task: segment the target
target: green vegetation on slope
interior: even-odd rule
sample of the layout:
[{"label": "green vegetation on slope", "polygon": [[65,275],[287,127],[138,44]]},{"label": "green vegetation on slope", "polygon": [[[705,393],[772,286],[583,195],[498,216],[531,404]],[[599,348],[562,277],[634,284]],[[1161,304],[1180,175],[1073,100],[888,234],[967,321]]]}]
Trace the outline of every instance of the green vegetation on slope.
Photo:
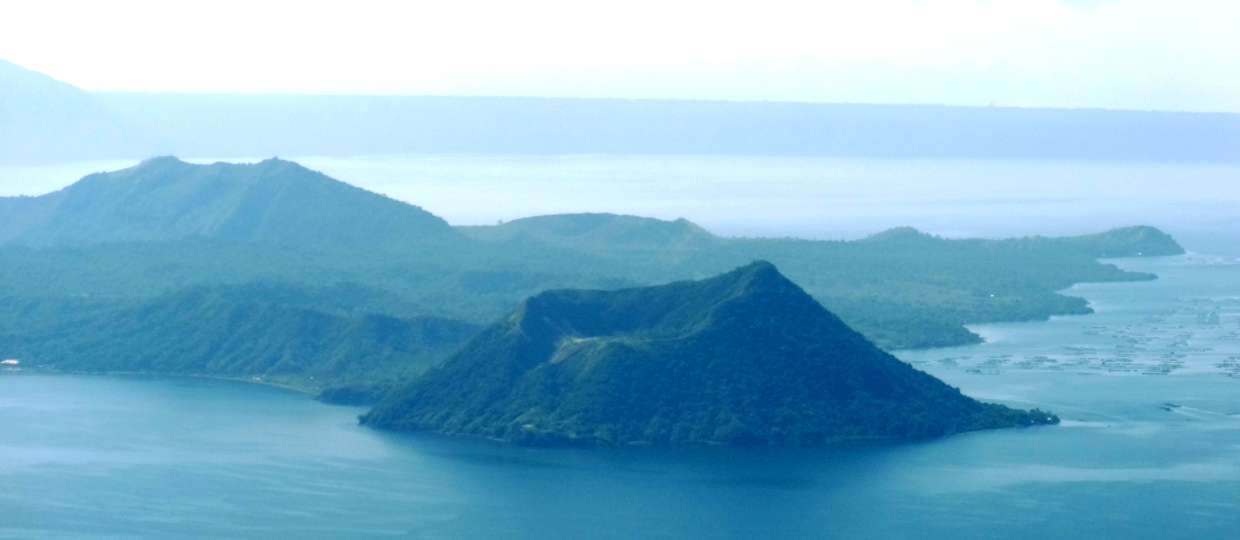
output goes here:
[{"label": "green vegetation on slope", "polygon": [[402,390],[391,393],[361,420],[376,427],[489,437],[527,444],[812,444],[841,439],[899,439],[932,437],[970,430],[1057,422],[1056,418],[1040,411],[1026,412],[978,402],[873,346],[765,262],[757,262],[711,279],[612,292],[571,290],[548,291],[525,301],[510,315],[482,332],[454,356]]},{"label": "green vegetation on slope", "polygon": [[615,251],[644,250],[667,251],[706,248],[719,245],[722,240],[704,229],[682,218],[671,222],[656,219],[622,215],[585,213],[553,215],[524,218],[496,226],[464,226],[456,228],[469,236],[490,243],[522,241],[539,242],[588,252],[595,251],[610,253]]},{"label": "green vegetation on slope", "polygon": [[378,247],[401,244],[452,241],[459,236],[447,223],[417,207],[345,184],[291,162],[274,159],[247,165],[228,164],[192,165],[173,158],[154,158],[127,170],[89,175],[65,189],[37,197],[0,198],[0,242],[34,246],[86,245],[127,242],[157,242],[196,237],[311,245],[319,248],[364,244]]},{"label": "green vegetation on slope", "polygon": [[[387,317],[415,328],[430,319],[450,319],[462,328],[481,326],[510,311],[524,299],[550,289],[617,289],[708,277],[760,258],[777,264],[787,276],[848,323],[884,349],[957,345],[978,340],[963,324],[1045,318],[1054,314],[1089,312],[1085,301],[1054,293],[1078,282],[1154,279],[1097,262],[1099,257],[1173,254],[1183,252],[1169,236],[1146,226],[1081,237],[996,240],[949,240],[899,228],[856,242],[716,237],[691,223],[605,214],[576,214],[522,219],[491,227],[452,227],[422,209],[349,186],[289,162],[271,159],[254,165],[194,165],[160,157],[128,170],[92,175],[59,192],[39,197],[0,198],[0,308],[0,349],[19,346],[48,365],[77,370],[140,370],[217,373],[220,365],[234,365],[227,347],[208,347],[197,363],[183,364],[166,351],[186,352],[168,345],[178,339],[222,344],[236,328],[217,322],[180,330],[146,323],[134,310],[181,307],[180,320],[193,327],[192,308],[216,314],[268,305],[269,316],[291,321],[303,309],[331,319],[332,337],[393,363],[367,372],[404,373],[406,363],[429,364],[453,351],[450,346],[412,343],[400,354],[386,352],[364,336],[366,316]],[[297,349],[295,341],[313,337],[289,323],[249,334],[252,350],[287,359],[267,366],[296,366],[319,385],[330,385],[311,373],[335,373],[342,384],[367,386],[377,378],[348,371],[314,371],[342,356],[314,343]],[[167,304],[210,289],[212,302]],[[230,369],[218,373],[265,375],[263,370]],[[110,352],[107,360],[85,354],[93,347]]]},{"label": "green vegetation on slope", "polygon": [[[36,249],[0,245],[0,295],[131,299],[150,298],[190,286],[218,283],[286,282],[308,286],[328,286],[348,281],[389,292],[411,306],[394,311],[380,305],[375,311],[399,316],[428,315],[458,318],[481,324],[497,317],[528,296],[553,288],[617,288],[701,278],[756,259],[770,260],[833,312],[886,349],[957,345],[978,339],[963,324],[1041,319],[1058,314],[1089,313],[1085,301],[1055,293],[1079,282],[1150,280],[1152,275],[1122,271],[1095,258],[1116,254],[1115,238],[1153,229],[1136,228],[1071,239],[949,240],[910,232],[849,243],[787,239],[717,239],[706,247],[607,249],[603,244],[580,250],[522,238],[490,245],[466,239],[439,245],[415,244],[390,248],[346,247],[323,249],[284,244],[194,238],[162,243],[136,243]],[[1167,247],[1144,241],[1129,241],[1126,254],[1165,254],[1179,248],[1171,241]]]},{"label": "green vegetation on slope", "polygon": [[[610,263],[602,266],[642,283],[659,283],[674,279],[698,279],[760,258],[778,265],[786,275],[854,327],[886,349],[960,345],[978,340],[963,324],[1044,319],[1052,315],[1090,313],[1084,300],[1054,293],[1079,282],[1153,280],[1153,275],[1124,271],[1096,260],[1103,257],[1172,255],[1184,252],[1168,235],[1149,227],[1133,227],[1073,238],[1027,238],[1003,240],[950,240],[927,235],[908,228],[895,229],[854,242],[787,239],[729,239],[700,235],[679,222],[662,222],[662,231],[646,222],[623,242],[614,241],[616,224],[631,217],[584,214],[518,220],[492,227],[473,227],[466,233],[476,238],[538,238],[543,245],[575,249]],[[666,243],[663,238],[693,239]],[[491,232],[485,229],[519,231],[510,233]],[[575,220],[576,228],[563,224]]]},{"label": "green vegetation on slope", "polygon": [[370,305],[385,302],[380,293],[355,286],[339,286],[328,289],[305,289],[276,285],[255,284],[237,287],[197,287],[130,306],[111,308],[85,302],[65,306],[46,301],[6,302],[0,304],[10,318],[20,318],[22,322],[6,321],[23,332],[1,334],[5,356],[24,358],[26,363],[79,372],[130,372],[186,374],[252,379],[324,393],[324,397],[333,401],[368,402],[391,387],[401,385],[448,354],[477,331],[477,326],[455,320],[427,317],[398,318],[366,312]]}]

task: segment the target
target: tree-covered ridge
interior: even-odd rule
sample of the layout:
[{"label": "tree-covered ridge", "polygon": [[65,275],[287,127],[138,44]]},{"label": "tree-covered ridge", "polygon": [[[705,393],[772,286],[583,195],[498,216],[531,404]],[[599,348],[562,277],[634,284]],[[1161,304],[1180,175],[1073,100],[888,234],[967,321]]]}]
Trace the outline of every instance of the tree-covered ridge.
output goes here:
[{"label": "tree-covered ridge", "polygon": [[672,221],[604,213],[585,213],[539,216],[519,219],[493,226],[464,226],[456,228],[470,237],[489,243],[522,241],[537,242],[586,251],[641,250],[666,250],[704,248],[717,245],[721,239],[683,218]]},{"label": "tree-covered ridge", "polygon": [[146,301],[193,287],[218,284],[281,283],[321,289],[349,283],[382,292],[388,300],[372,303],[367,312],[399,317],[434,316],[485,324],[541,291],[560,288],[613,289],[708,277],[757,259],[768,260],[846,322],[886,349],[958,345],[979,340],[964,324],[1037,319],[1059,314],[1090,312],[1084,300],[1055,293],[1079,282],[1153,279],[1152,275],[1127,272],[1095,260],[1100,257],[1172,254],[1182,251],[1170,237],[1149,227],[1134,227],[1083,237],[994,240],[944,240],[903,227],[850,242],[767,238],[721,238],[685,220],[670,221],[608,214],[574,214],[520,219],[497,226],[453,228],[420,208],[361,190],[286,161],[270,160],[251,165],[194,165],[163,157],[123,171],[92,175],[59,192],[39,197],[0,198],[0,297],[68,302],[83,298],[119,304]]},{"label": "tree-covered ridge", "polygon": [[452,357],[405,388],[389,395],[361,419],[365,425],[402,430],[425,430],[535,444],[811,444],[844,439],[899,439],[934,437],[962,431],[1057,422],[1057,418],[1041,411],[1024,412],[976,401],[883,352],[834,316],[767,262],[757,262],[712,279],[617,291],[552,290],[527,299],[513,313],[484,330]]},{"label": "tree-covered ridge", "polygon": [[[631,277],[648,276],[638,282],[655,283],[668,281],[651,275],[657,272],[679,279],[699,279],[758,258],[777,264],[790,278],[872,340],[889,349],[946,346],[975,342],[980,338],[964,329],[964,324],[1042,319],[1059,314],[1082,314],[1091,312],[1084,300],[1055,293],[1080,282],[1149,280],[1156,276],[1124,271],[1096,260],[1105,257],[1173,255],[1184,251],[1170,236],[1150,227],[1130,227],[1093,235],[1065,238],[1034,237],[1002,240],[960,240],[935,237],[906,227],[889,230],[859,241],[817,241],[782,238],[723,238],[693,234],[688,241],[661,244],[612,241],[617,234],[600,235],[594,231],[613,229],[620,216],[581,214],[519,220],[494,227],[472,227],[468,234],[477,237],[501,238],[510,227],[521,232],[511,241],[529,243],[536,237],[542,245],[573,249],[609,262],[608,269]],[[650,238],[674,237],[687,228],[679,222],[646,220],[639,230]],[[574,229],[563,225],[566,221],[577,225]]]},{"label": "tree-covered ridge", "polygon": [[407,381],[441,359],[478,331],[477,326],[459,321],[432,317],[400,318],[371,312],[380,307],[400,309],[380,292],[349,284],[317,290],[265,283],[240,286],[198,286],[152,300],[122,306],[86,301],[67,304],[46,300],[14,301],[11,297],[0,303],[8,331],[0,334],[5,356],[22,358],[26,364],[67,371],[95,373],[117,372],[200,375],[258,380],[325,394],[328,400],[371,403],[380,394]]},{"label": "tree-covered ridge", "polygon": [[1123,271],[1113,265],[1097,262],[1102,257],[1174,255],[1184,252],[1169,236],[1150,227],[1130,227],[1093,235],[1064,238],[1034,237],[998,240],[938,238],[907,228],[895,229],[855,242],[822,242],[763,239],[738,241],[729,255],[732,263],[739,263],[747,256],[770,260],[823,303],[872,340],[889,349],[947,346],[975,342],[980,338],[964,329],[965,324],[1043,320],[1053,315],[1092,313],[1085,300],[1056,293],[1080,282],[1144,281],[1157,278],[1151,274]]},{"label": "tree-covered ridge", "polygon": [[37,197],[0,197],[0,243],[40,246],[71,246],[132,242],[161,242],[195,237],[302,244],[325,247],[365,244],[384,246],[408,242],[451,241],[459,236],[445,221],[417,207],[357,188],[287,161],[271,159],[254,164],[228,164],[195,165],[166,157],[147,160],[130,169],[90,175],[59,191]]}]

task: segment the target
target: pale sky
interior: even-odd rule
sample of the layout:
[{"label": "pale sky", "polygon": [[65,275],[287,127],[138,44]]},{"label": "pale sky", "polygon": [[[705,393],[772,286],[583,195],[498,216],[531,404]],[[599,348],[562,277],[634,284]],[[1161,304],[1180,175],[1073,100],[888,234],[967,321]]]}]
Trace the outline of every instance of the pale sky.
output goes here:
[{"label": "pale sky", "polygon": [[83,2],[0,0],[0,57],[89,90],[561,96],[947,104],[1240,112],[1240,2],[1217,0],[922,0],[712,2],[625,0],[621,2],[425,2],[133,1]]}]

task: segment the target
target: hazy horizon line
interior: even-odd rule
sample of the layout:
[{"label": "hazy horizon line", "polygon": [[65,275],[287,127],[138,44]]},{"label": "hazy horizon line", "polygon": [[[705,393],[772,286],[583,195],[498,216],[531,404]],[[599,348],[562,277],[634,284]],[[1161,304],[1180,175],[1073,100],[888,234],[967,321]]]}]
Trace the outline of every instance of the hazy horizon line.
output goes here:
[{"label": "hazy horizon line", "polygon": [[388,93],[338,93],[311,91],[302,92],[294,91],[230,91],[94,90],[78,87],[89,94],[140,94],[206,96],[265,96],[365,98],[454,98],[595,101],[652,102],[686,102],[813,105],[838,105],[977,109],[1052,110],[1077,111],[1101,111],[1209,115],[1240,115],[1240,112],[1219,110],[1215,111],[1201,111],[1177,109],[1148,109],[1113,107],[1030,106],[993,104],[983,105],[956,104],[935,102],[827,101],[792,100],[774,99],[735,99],[713,98],[588,96],[568,96],[521,94],[488,94]]}]

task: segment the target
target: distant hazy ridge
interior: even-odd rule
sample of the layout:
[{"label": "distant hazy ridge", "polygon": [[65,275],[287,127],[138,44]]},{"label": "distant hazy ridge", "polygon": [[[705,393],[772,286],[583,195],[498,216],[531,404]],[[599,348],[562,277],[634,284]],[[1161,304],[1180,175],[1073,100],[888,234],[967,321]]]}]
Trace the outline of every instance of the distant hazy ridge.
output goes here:
[{"label": "distant hazy ridge", "polygon": [[266,95],[258,94],[184,94],[88,92],[0,59],[0,165],[109,158],[143,158],[171,153],[188,158],[299,156],[343,156],[415,153],[571,154],[582,153],[880,157],[918,157],[1240,162],[1240,114],[896,105],[501,97]]},{"label": "distant hazy ridge", "polygon": [[1223,114],[906,105],[491,97],[250,95],[97,93],[92,95],[109,110],[146,132],[163,137],[175,152],[184,156],[339,156],[406,153],[627,154],[993,158],[1240,162],[1240,114]]},{"label": "distant hazy ridge", "polygon": [[380,246],[396,243],[445,241],[460,237],[445,221],[417,207],[352,186],[287,161],[271,160],[255,165],[217,163],[207,166],[192,165],[173,158],[157,158],[144,161],[141,166],[114,172],[92,174],[59,191],[36,197],[0,198],[0,243],[40,246],[66,245],[73,246],[131,242],[157,242],[196,237],[313,245],[317,247],[360,245]]}]

